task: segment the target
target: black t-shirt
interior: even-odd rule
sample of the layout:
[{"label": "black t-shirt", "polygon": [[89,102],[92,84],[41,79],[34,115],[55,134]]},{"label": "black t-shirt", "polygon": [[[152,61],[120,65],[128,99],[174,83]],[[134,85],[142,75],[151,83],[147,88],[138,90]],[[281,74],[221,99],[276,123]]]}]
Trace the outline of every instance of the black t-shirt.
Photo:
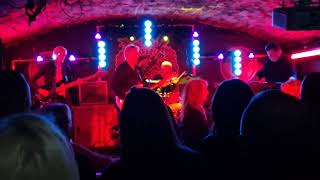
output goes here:
[{"label": "black t-shirt", "polygon": [[266,81],[269,82],[284,82],[286,81],[292,76],[293,70],[291,63],[287,60],[286,56],[283,55],[278,61],[274,62],[268,59],[265,63],[263,67],[257,74],[257,75],[259,78],[260,79],[264,77],[265,77]]},{"label": "black t-shirt", "polygon": [[[56,82],[55,83],[56,73],[56,65],[54,61],[48,61],[35,75],[31,80],[31,87],[34,89],[38,89],[39,87],[36,83],[37,80],[43,76],[44,76],[45,85],[44,86],[45,89],[49,89],[49,90],[53,87]],[[62,65],[62,76],[64,79],[63,78],[63,83],[66,83],[74,80],[73,76],[72,71],[70,65],[66,62],[65,61]],[[62,82],[60,82],[56,85],[58,85]]]},{"label": "black t-shirt", "polygon": [[188,106],[186,110],[185,109],[185,114],[182,120],[183,124],[182,131],[182,135],[184,143],[189,147],[194,148],[192,149],[198,150],[201,144],[203,138],[208,135],[208,131],[209,125],[207,120],[204,114],[198,110],[192,107]]},{"label": "black t-shirt", "polygon": [[124,99],[126,95],[126,93],[131,87],[140,83],[141,81],[140,76],[137,70],[133,70],[127,62],[124,62],[118,66],[114,75],[112,82],[114,92],[120,99]]}]

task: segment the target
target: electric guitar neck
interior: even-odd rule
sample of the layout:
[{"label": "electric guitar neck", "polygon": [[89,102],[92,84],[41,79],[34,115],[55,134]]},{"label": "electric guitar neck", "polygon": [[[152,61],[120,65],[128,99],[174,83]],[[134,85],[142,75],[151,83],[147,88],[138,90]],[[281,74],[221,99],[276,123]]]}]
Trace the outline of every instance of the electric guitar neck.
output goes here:
[{"label": "electric guitar neck", "polygon": [[61,96],[66,97],[66,90],[79,85],[84,82],[92,80],[96,78],[101,77],[102,74],[107,73],[102,71],[98,71],[94,74],[90,75],[83,78],[78,79],[75,81],[68,83],[62,83],[60,86],[53,89],[55,91],[49,91],[41,88],[37,91],[40,96],[44,98],[47,98],[53,95],[57,95]]}]

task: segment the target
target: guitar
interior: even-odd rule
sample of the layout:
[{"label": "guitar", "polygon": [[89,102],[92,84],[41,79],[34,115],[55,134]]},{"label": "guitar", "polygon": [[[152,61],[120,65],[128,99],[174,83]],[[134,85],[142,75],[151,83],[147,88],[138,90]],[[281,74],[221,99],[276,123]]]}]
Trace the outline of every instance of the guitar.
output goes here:
[{"label": "guitar", "polygon": [[289,80],[285,82],[282,84],[281,85],[281,91],[285,93],[295,97],[299,99],[301,98],[301,86],[302,82],[299,80],[293,79],[289,79]]},{"label": "guitar", "polygon": [[[124,102],[124,99],[119,98],[121,97],[116,96],[115,99],[116,106],[121,110]],[[138,84],[131,87],[134,87],[139,88],[143,88],[144,87],[143,84]],[[130,90],[126,92],[126,96],[128,94]]]},{"label": "guitar", "polygon": [[78,79],[75,81],[68,83],[61,84],[59,87],[52,88],[52,90],[48,90],[41,88],[38,89],[37,92],[38,99],[42,100],[45,99],[49,99],[55,96],[66,97],[66,90],[73,87],[77,86],[82,83],[88,81],[102,76],[105,72],[98,70],[97,72],[91,75],[87,76],[83,78]]},{"label": "guitar", "polygon": [[282,91],[282,92],[298,98],[300,98],[301,84],[302,82],[299,80],[294,79],[290,79],[287,81],[282,83],[280,82],[258,82],[256,81],[252,82],[248,82],[249,87],[250,87],[255,94],[268,89],[277,89]]}]

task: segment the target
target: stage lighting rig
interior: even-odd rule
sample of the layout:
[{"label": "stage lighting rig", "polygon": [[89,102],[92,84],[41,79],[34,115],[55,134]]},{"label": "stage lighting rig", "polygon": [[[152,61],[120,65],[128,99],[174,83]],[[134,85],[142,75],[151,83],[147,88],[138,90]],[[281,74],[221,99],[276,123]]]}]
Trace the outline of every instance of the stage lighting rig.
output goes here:
[{"label": "stage lighting rig", "polygon": [[292,7],[287,7],[285,2],[287,1],[283,0],[282,1],[282,7],[280,8],[275,8],[272,13],[272,24],[273,26],[288,30],[319,30],[320,28],[320,1],[318,0],[294,0],[294,6]]},{"label": "stage lighting rig", "polygon": [[25,6],[25,13],[28,17],[28,25],[30,26],[32,22],[36,20],[36,18],[39,14],[45,10],[47,3],[48,0],[27,0],[27,2]]},{"label": "stage lighting rig", "polygon": [[312,3],[311,0],[294,0],[295,2],[295,6],[298,7],[309,7],[311,4]]}]

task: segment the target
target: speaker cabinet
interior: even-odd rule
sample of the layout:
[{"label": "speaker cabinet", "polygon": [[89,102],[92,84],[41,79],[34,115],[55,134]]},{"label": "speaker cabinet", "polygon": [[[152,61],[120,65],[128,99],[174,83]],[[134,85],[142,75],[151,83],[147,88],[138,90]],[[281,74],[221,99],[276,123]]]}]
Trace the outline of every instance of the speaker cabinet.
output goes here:
[{"label": "speaker cabinet", "polygon": [[105,81],[96,81],[92,82],[88,82],[82,83],[79,85],[79,97],[80,105],[92,105],[107,104],[108,102],[108,93],[107,82]]},{"label": "speaker cabinet", "polygon": [[117,112],[113,105],[92,105],[90,106],[79,106],[73,108],[74,118],[73,124],[74,128],[74,141],[85,146],[90,147],[111,147],[117,144],[118,139],[114,137],[116,133],[115,128],[118,124],[118,119]]}]

